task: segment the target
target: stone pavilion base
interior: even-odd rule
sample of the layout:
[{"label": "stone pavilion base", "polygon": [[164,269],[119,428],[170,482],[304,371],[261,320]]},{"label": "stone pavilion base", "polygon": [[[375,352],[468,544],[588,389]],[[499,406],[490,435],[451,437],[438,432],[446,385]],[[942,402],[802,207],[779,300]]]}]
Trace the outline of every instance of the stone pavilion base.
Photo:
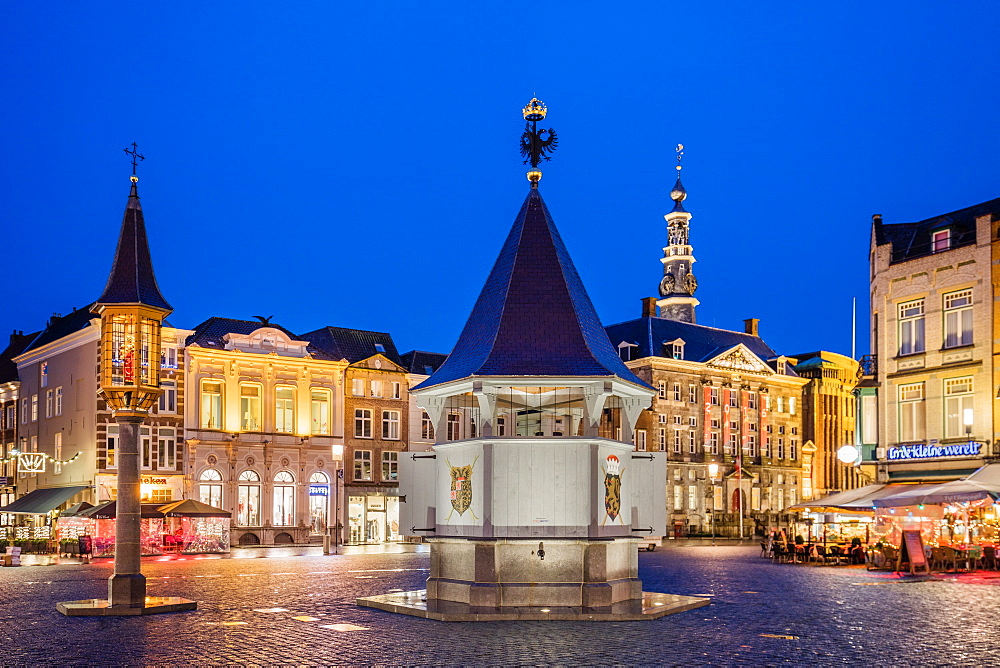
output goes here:
[{"label": "stone pavilion base", "polygon": [[144,607],[111,606],[107,599],[89,599],[74,601],[60,602],[56,604],[57,611],[67,616],[135,616],[195,610],[198,602],[180,597],[146,597]]},{"label": "stone pavilion base", "polygon": [[456,602],[426,599],[426,590],[409,591],[356,599],[357,605],[408,615],[441,621],[507,621],[530,620],[585,621],[633,621],[650,620],[708,605],[711,599],[647,592],[642,592],[642,598],[599,608],[522,606],[494,608],[478,607]]}]

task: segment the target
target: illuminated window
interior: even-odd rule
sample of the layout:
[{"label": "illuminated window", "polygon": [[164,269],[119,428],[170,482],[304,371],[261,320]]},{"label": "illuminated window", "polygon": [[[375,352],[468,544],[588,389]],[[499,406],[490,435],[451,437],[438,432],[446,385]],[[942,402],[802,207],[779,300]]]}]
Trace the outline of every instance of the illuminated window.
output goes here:
[{"label": "illuminated window", "polygon": [[352,396],[365,396],[365,383],[364,379],[360,378],[353,378],[352,381]]},{"label": "illuminated window", "polygon": [[949,228],[944,230],[940,230],[932,233],[932,252],[936,253],[950,249],[950,232]]},{"label": "illuminated window", "polygon": [[177,449],[175,433],[175,429],[159,427],[157,431],[158,441],[158,469],[172,470],[176,468],[177,460]]},{"label": "illuminated window", "polygon": [[389,482],[395,482],[398,478],[398,452],[392,451],[384,451],[382,454],[382,481]]},{"label": "illuminated window", "polygon": [[280,387],[275,389],[275,431],[281,433],[295,433],[295,389],[287,387]]},{"label": "illuminated window", "polygon": [[160,413],[176,413],[177,392],[176,381],[160,381],[161,393],[158,402],[158,408]]},{"label": "illuminated window", "polygon": [[295,524],[294,517],[295,495],[294,478],[292,474],[286,471],[280,471],[274,476],[273,499],[273,525],[278,526],[291,526]]},{"label": "illuminated window", "polygon": [[35,423],[38,419],[39,403],[38,395],[34,393],[31,397],[31,421]]},{"label": "illuminated window", "polygon": [[221,381],[203,380],[201,386],[201,428],[221,430],[224,428],[223,415],[223,402],[224,386]]},{"label": "illuminated window", "polygon": [[40,387],[45,389],[48,385],[48,362],[43,362],[40,366]]},{"label": "illuminated window", "polygon": [[237,526],[260,526],[260,505],[261,493],[260,476],[254,470],[244,470],[238,478]]},{"label": "illuminated window", "polygon": [[219,471],[215,469],[207,469],[200,474],[199,495],[199,500],[203,503],[218,508],[222,507],[223,500],[222,496],[223,490],[222,481],[222,477]]},{"label": "illuminated window", "polygon": [[421,420],[421,437],[425,440],[434,440],[434,428],[433,423],[426,411],[423,410]]},{"label": "illuminated window", "polygon": [[161,348],[161,368],[172,369],[178,368],[177,359],[178,359],[177,348],[172,346],[166,346]]},{"label": "illuminated window", "polygon": [[58,461],[53,462],[53,473],[57,475],[61,474],[62,470],[62,465],[59,460],[63,459],[62,446],[62,432],[55,432],[53,436],[54,442],[54,453],[53,458]]},{"label": "illuminated window", "polygon": [[106,446],[106,468],[116,468],[116,447],[119,435],[119,425],[108,425],[107,429]]},{"label": "illuminated window", "polygon": [[916,441],[922,441],[925,437],[925,417],[924,382],[899,386],[899,438],[901,442]]},{"label": "illuminated window", "polygon": [[964,420],[965,410],[972,411],[973,407],[973,382],[971,377],[959,378],[944,380],[945,408],[945,438],[952,438],[962,437],[966,435]]},{"label": "illuminated window", "polygon": [[355,409],[355,423],[354,436],[360,438],[372,438],[372,409]]},{"label": "illuminated window", "polygon": [[359,481],[372,481],[372,451],[368,450],[356,450],[354,453],[354,480]]},{"label": "illuminated window", "polygon": [[398,440],[400,437],[400,411],[383,411],[382,413],[382,435],[383,439],[392,440]]},{"label": "illuminated window", "polygon": [[45,417],[50,419],[53,415],[54,403],[54,394],[52,389],[46,391],[45,402]]},{"label": "illuminated window", "polygon": [[973,323],[972,290],[965,290],[944,295],[944,347],[948,348],[973,344]]},{"label": "illuminated window", "polygon": [[26,397],[21,399],[21,424],[27,424],[28,420],[28,400]]},{"label": "illuminated window", "polygon": [[371,380],[371,396],[374,397],[379,397],[379,398],[383,396],[383,381],[379,380]]},{"label": "illuminated window", "polygon": [[796,397],[790,397],[788,401],[789,411],[789,415],[796,415]]},{"label": "illuminated window", "polygon": [[401,395],[401,383],[397,382],[391,382],[391,398],[398,399],[402,398]]},{"label": "illuminated window", "polygon": [[331,395],[328,390],[318,389],[311,389],[311,433],[318,435],[326,435],[330,434],[330,413]]},{"label": "illuminated window", "polygon": [[141,467],[144,469],[151,469],[152,463],[156,458],[156,453],[152,438],[151,427],[140,427],[140,441]]},{"label": "illuminated window", "polygon": [[902,303],[898,305],[899,331],[899,342],[898,355],[904,355],[925,352],[924,299]]},{"label": "illuminated window", "polygon": [[262,390],[259,385],[251,384],[241,384],[240,389],[240,401],[241,431],[248,432],[262,431],[261,416],[262,418],[261,403],[261,394]]}]

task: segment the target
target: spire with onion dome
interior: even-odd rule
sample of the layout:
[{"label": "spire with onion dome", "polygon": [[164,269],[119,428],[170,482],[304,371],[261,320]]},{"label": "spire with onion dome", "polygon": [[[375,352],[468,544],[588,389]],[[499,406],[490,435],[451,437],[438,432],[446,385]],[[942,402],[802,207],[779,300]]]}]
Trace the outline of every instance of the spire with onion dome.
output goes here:
[{"label": "spire with onion dome", "polygon": [[656,302],[659,309],[660,317],[673,320],[695,323],[695,307],[700,303],[694,296],[697,286],[697,281],[693,272],[693,264],[695,260],[689,237],[689,223],[692,216],[683,208],[683,201],[688,197],[681,180],[682,161],[684,146],[680,143],[677,147],[677,180],[669,195],[674,202],[673,210],[664,216],[667,223],[668,245],[664,247],[663,268],[663,275],[659,287],[660,299]]}]

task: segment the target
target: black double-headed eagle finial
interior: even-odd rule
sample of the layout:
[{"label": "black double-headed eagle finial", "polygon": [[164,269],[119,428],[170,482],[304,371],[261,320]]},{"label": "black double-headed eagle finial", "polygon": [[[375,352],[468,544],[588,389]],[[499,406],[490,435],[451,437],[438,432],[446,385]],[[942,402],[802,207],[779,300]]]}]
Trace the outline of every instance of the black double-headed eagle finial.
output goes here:
[{"label": "black double-headed eagle finial", "polygon": [[527,175],[534,187],[541,178],[541,174],[537,168],[542,160],[550,160],[549,154],[557,148],[558,139],[554,129],[537,129],[537,122],[546,118],[547,108],[544,103],[535,97],[521,110],[526,123],[525,130],[520,139],[520,149],[525,164],[530,164],[533,170]]}]

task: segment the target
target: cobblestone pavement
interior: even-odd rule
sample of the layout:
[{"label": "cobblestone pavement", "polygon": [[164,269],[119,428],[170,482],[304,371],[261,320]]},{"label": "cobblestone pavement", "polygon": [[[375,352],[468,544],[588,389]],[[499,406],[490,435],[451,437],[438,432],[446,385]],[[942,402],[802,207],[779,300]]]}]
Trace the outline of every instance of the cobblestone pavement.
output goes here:
[{"label": "cobblestone pavement", "polygon": [[422,587],[429,561],[425,547],[401,546],[382,550],[348,548],[349,554],[285,556],[295,551],[238,551],[233,558],[194,558],[143,562],[151,595],[178,595],[201,601],[197,612],[123,618],[65,618],[53,609],[57,601],[105,596],[110,564],[38,566],[0,569],[0,664],[258,664],[737,664],[1000,665],[1000,582],[1000,573],[973,574],[936,581],[908,582],[887,573],[868,572],[862,567],[817,567],[773,564],[759,557],[757,547],[708,547],[666,548],[638,556],[646,590],[713,597],[711,606],[647,622],[605,623],[553,622],[443,623],[402,616],[355,606],[355,597]]}]

